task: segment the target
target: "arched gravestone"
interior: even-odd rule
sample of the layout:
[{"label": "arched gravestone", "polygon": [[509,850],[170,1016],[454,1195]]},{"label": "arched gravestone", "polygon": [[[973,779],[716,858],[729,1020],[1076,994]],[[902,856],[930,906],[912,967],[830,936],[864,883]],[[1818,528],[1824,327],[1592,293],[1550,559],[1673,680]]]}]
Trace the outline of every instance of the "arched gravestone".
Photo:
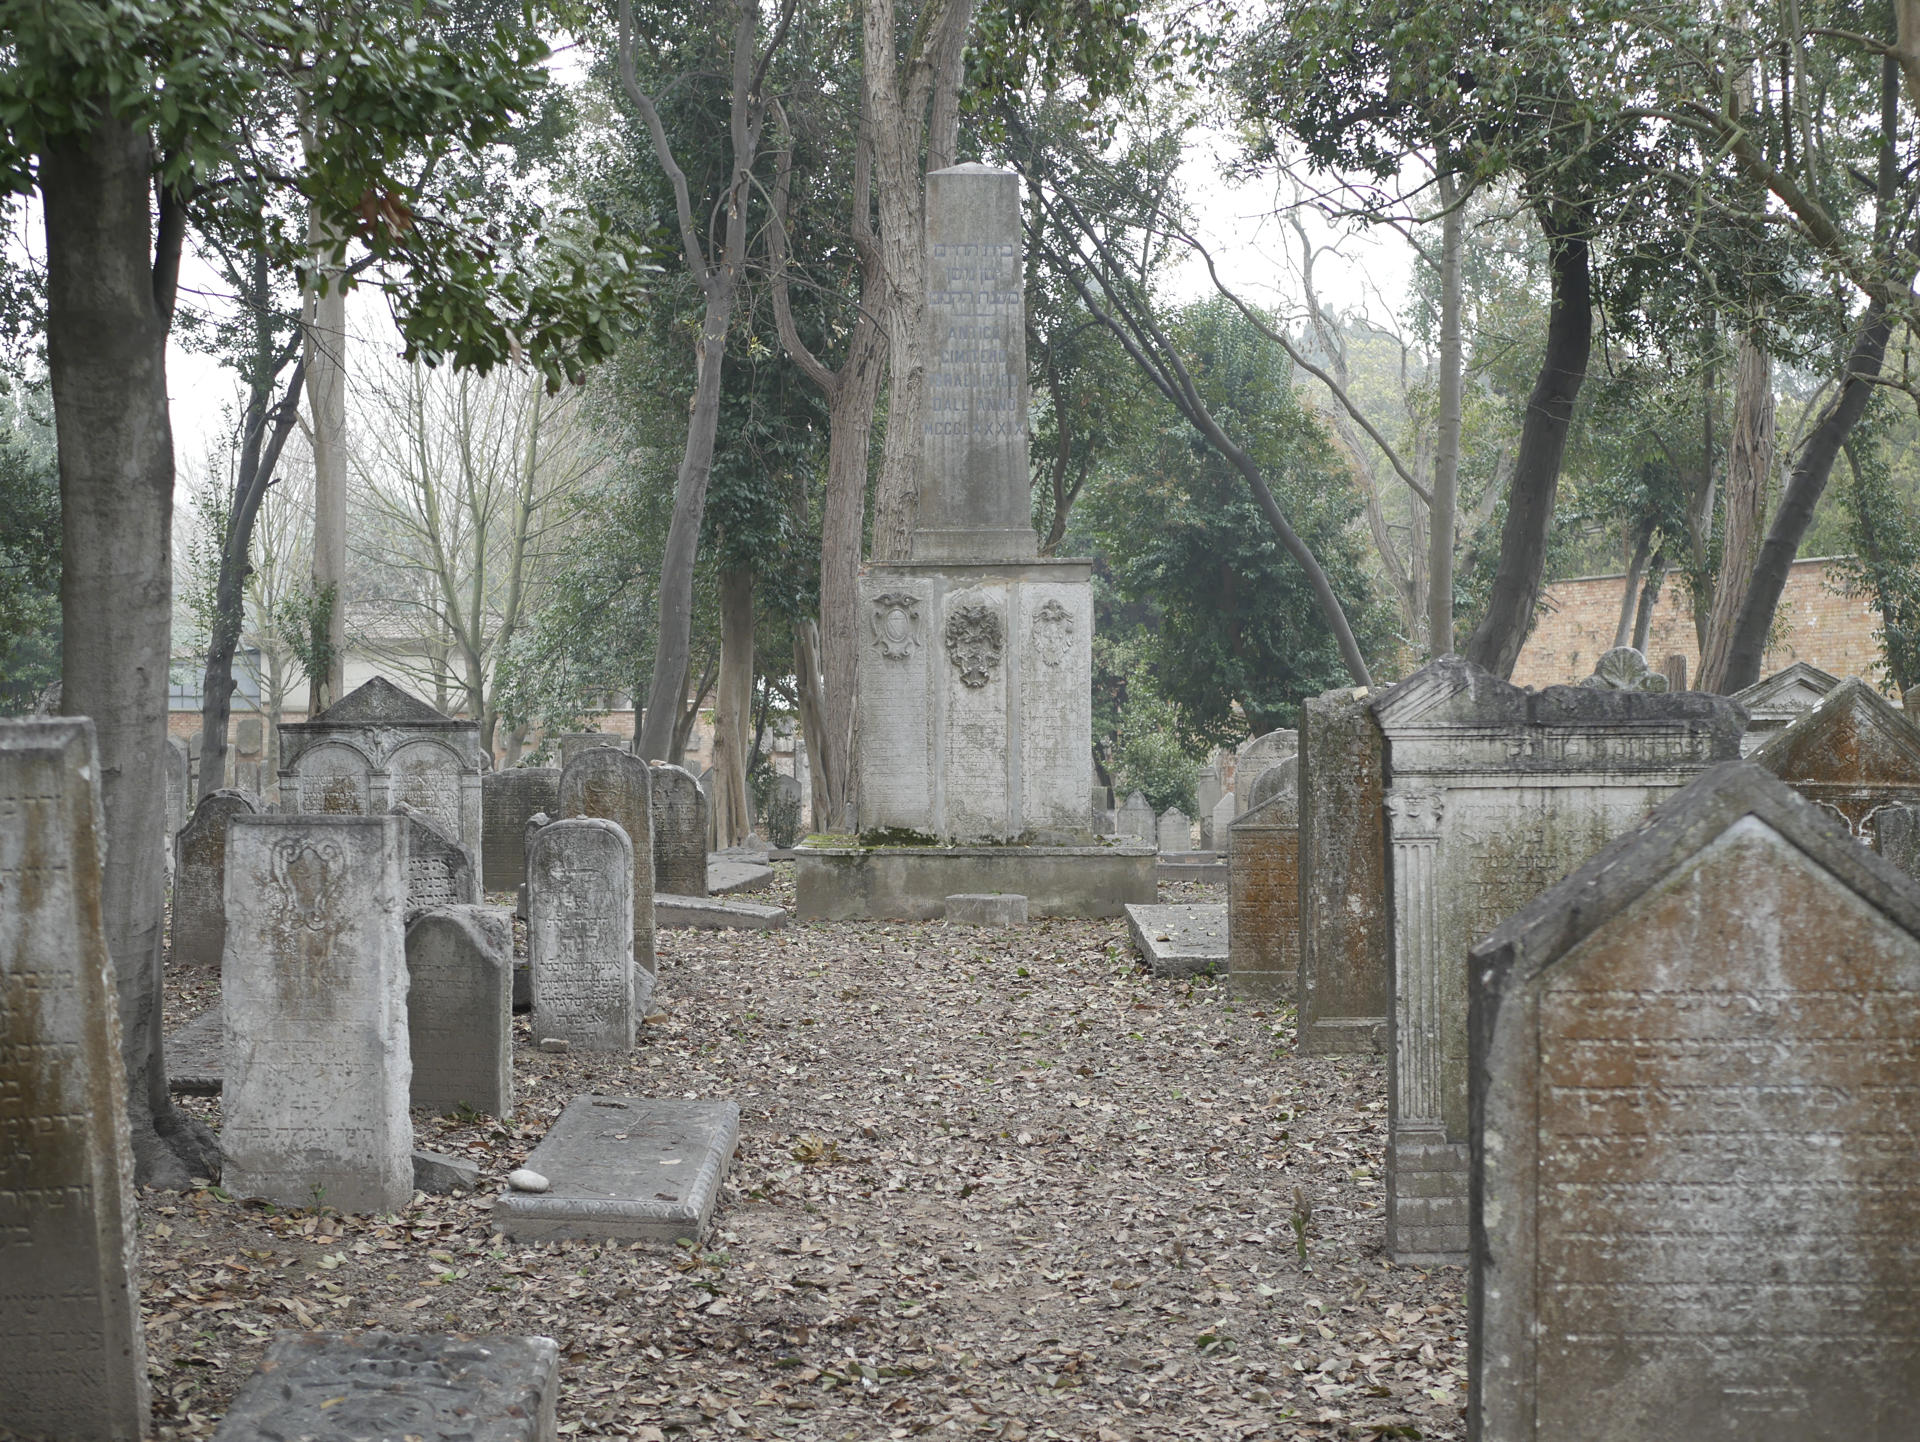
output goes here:
[{"label": "arched gravestone", "polygon": [[484,775],[481,783],[483,820],[482,867],[485,889],[505,892],[525,882],[524,832],[529,818],[541,812],[551,813],[557,808],[560,769],[548,767],[518,767]]},{"label": "arched gravestone", "polygon": [[280,726],[282,807],[298,814],[379,815],[402,803],[414,808],[479,858],[482,845],[481,757],[477,724],[446,716],[382,678],[376,676],[309,721]]},{"label": "arched gravestone", "polygon": [[1156,839],[1159,850],[1164,853],[1186,853],[1192,850],[1191,819],[1177,808],[1170,808],[1158,818]]},{"label": "arched gravestone", "polygon": [[1891,806],[1920,804],[1920,728],[1858,678],[1847,678],[1811,709],[1766,741],[1751,759],[1844,822],[1856,839],[1872,843],[1878,814]]},{"label": "arched gravestone", "polygon": [[534,832],[529,845],[529,954],[535,1039],[558,1038],[581,1050],[626,1051],[632,1047],[639,1015],[652,991],[652,974],[636,965],[630,929],[633,910],[631,887],[637,873],[626,834],[616,823],[595,817],[552,822]]},{"label": "arched gravestone", "polygon": [[628,838],[632,854],[633,876],[631,887],[633,961],[651,977],[656,972],[652,800],[652,782],[648,763],[627,753],[607,747],[593,747],[583,751],[563,768],[555,821],[582,817],[604,819],[617,824]]},{"label": "arched gravestone", "polygon": [[144,1334],[138,1307],[135,1201],[114,975],[102,918],[99,765],[90,720],[0,721],[0,1425],[30,1436],[138,1442],[150,1425]]},{"label": "arched gravestone", "polygon": [[1235,758],[1234,793],[1237,799],[1236,816],[1244,814],[1253,804],[1253,789],[1259,778],[1265,771],[1298,753],[1298,732],[1293,730],[1277,729],[1245,742]]},{"label": "arched gravestone", "polygon": [[1298,769],[1297,756],[1287,756],[1262,771],[1252,784],[1247,807],[1248,812],[1284,793],[1297,796],[1298,784]]},{"label": "arched gravestone", "polygon": [[707,800],[692,773],[681,767],[663,764],[651,766],[654,888],[659,893],[693,896],[707,896],[707,843],[709,823]]},{"label": "arched gravestone", "polygon": [[220,789],[202,800],[174,839],[175,865],[171,923],[172,959],[175,964],[220,967],[226,935],[225,882],[229,822],[235,815],[253,815],[261,810],[257,797],[236,789]]},{"label": "arched gravestone", "polygon": [[1911,1437],[1920,1402],[1920,1132],[1912,1124],[1920,1081],[1920,888],[1759,767],[1735,762],[1708,773],[1512,916],[1471,952],[1472,1274],[1470,1289],[1470,1434],[1486,1442],[1608,1442],[1670,1437],[1695,1442],[1893,1441]]}]

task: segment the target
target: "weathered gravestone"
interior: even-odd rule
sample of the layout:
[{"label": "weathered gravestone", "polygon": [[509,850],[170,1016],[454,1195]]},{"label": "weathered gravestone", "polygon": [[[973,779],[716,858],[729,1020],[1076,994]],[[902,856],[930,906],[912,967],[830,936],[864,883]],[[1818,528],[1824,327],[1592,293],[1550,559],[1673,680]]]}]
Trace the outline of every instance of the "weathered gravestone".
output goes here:
[{"label": "weathered gravestone", "polygon": [[1213,840],[1213,849],[1219,854],[1229,853],[1231,842],[1230,829],[1233,821],[1239,813],[1235,793],[1230,791],[1225,793],[1215,805],[1210,818],[1210,829]]},{"label": "weathered gravestone", "polygon": [[1184,853],[1193,850],[1191,820],[1177,808],[1170,808],[1157,819],[1157,843],[1161,852]]},{"label": "weathered gravestone", "polygon": [[623,751],[630,751],[630,744],[627,738],[600,732],[563,734],[560,738],[560,761],[562,769],[578,756],[588,750],[598,748],[610,748]]},{"label": "weathered gravestone", "polygon": [[1089,803],[1092,833],[1096,836],[1111,835],[1114,831],[1114,820],[1111,805],[1111,793],[1107,787],[1097,785],[1090,790]]},{"label": "weathered gravestone", "polygon": [[1390,927],[1387,905],[1384,739],[1363,691],[1342,688],[1303,702],[1298,769],[1299,819],[1299,978],[1296,990],[1299,1050],[1314,1055],[1384,1052]]},{"label": "weathered gravestone", "polygon": [[1750,755],[1773,736],[1818,704],[1840,684],[1840,679],[1806,662],[1795,662],[1781,670],[1734,694],[1732,698],[1747,710],[1749,719],[1742,743],[1743,754]]},{"label": "weathered gravestone", "polygon": [[630,845],[618,824],[598,819],[555,821],[535,831],[529,847],[529,904],[528,941],[535,1039],[563,1039],[576,1049],[625,1052],[634,1045],[636,1022],[652,992],[652,974],[635,965],[631,935],[634,870]]},{"label": "weathered gravestone", "polygon": [[402,818],[407,828],[407,894],[405,913],[408,921],[423,911],[452,906],[470,906],[480,901],[479,881],[473,855],[414,808],[403,803],[395,806],[391,813]]},{"label": "weathered gravestone", "polygon": [[234,816],[255,815],[260,809],[257,798],[237,789],[220,789],[202,800],[174,838],[174,883],[171,920],[172,960],[175,965],[220,966],[226,931],[225,882],[229,822]]},{"label": "weathered gravestone", "polygon": [[1119,808],[1116,819],[1116,835],[1123,837],[1129,837],[1148,844],[1155,844],[1157,840],[1157,823],[1152,809],[1141,792],[1136,790],[1129,795],[1124,805]]},{"label": "weathered gravestone", "polygon": [[412,1131],[408,1115],[410,1064],[406,1003],[408,980],[402,912],[405,900],[406,832],[402,817],[236,816],[230,824],[226,894],[228,925],[223,982],[226,1039],[223,1096],[223,1186],[237,1196],[258,1196],[288,1207],[324,1204],[348,1213],[398,1210],[412,1194]]},{"label": "weathered gravestone", "polygon": [[1294,995],[1299,969],[1299,814],[1296,765],[1291,760],[1262,774],[1256,786],[1271,792],[1231,825],[1228,888],[1228,974],[1230,989],[1237,995],[1266,1000],[1286,1001]]},{"label": "weathered gravestone", "polygon": [[1457,657],[1430,664],[1371,702],[1387,744],[1392,940],[1388,1077],[1387,1247],[1397,1260],[1462,1259],[1467,1245],[1467,951],[1474,941],[1615,837],[1636,826],[1659,801],[1716,762],[1736,758],[1745,714],[1728,699],[1697,692],[1669,694],[1556,687],[1524,691]]},{"label": "weathered gravestone", "polygon": [[1236,817],[1244,814],[1253,804],[1253,792],[1258,779],[1265,771],[1299,752],[1298,731],[1279,728],[1252,739],[1242,745],[1236,757],[1234,781],[1234,792],[1237,798]]},{"label": "weathered gravestone", "polygon": [[1473,951],[1473,1256],[1468,1434],[1486,1442],[1805,1442],[1814,1438],[1888,1442],[1913,1437],[1920,1405],[1920,1132],[1911,1124],[1920,1092],[1920,890],[1756,766],[1718,767],[1506,921]]},{"label": "weathered gravestone", "polygon": [[478,725],[446,716],[376,676],[308,722],[280,726],[282,810],[300,814],[383,815],[398,803],[409,804],[479,857],[482,839],[481,762]]},{"label": "weathered gravestone", "polygon": [[[603,819],[617,824],[630,842],[633,870],[629,891],[632,917],[631,940],[634,962],[650,979],[656,972],[655,925],[652,900],[655,882],[651,767],[644,761],[625,752],[599,747],[586,749],[562,770],[557,817]],[[701,894],[705,894],[705,876],[701,876]]]},{"label": "weathered gravestone", "polygon": [[1874,849],[1884,858],[1910,877],[1920,880],[1920,806],[1891,805],[1876,813],[1873,839]]},{"label": "weathered gravestone", "polygon": [[528,819],[538,813],[552,813],[558,805],[559,768],[519,767],[482,776],[482,870],[484,887],[490,891],[507,891],[525,882],[525,829]]},{"label": "weathered gravestone", "polygon": [[427,911],[411,920],[406,932],[408,1031],[412,1066],[411,1105],[446,1114],[463,1106],[499,1119],[512,1113],[511,1030],[513,975],[513,930],[510,910],[491,906],[461,905]]},{"label": "weathered gravestone", "polygon": [[654,891],[678,895],[700,897],[707,894],[707,868],[708,802],[691,773],[679,766],[652,765],[651,821],[653,833]]},{"label": "weathered gravestone", "polygon": [[404,1438],[408,1442],[555,1442],[558,1387],[558,1345],[546,1337],[407,1335],[365,1330],[360,1332],[281,1333],[272,1341],[258,1371],[240,1391],[215,1435],[216,1442],[353,1442]]},{"label": "weathered gravestone", "polygon": [[181,827],[185,825],[191,811],[189,784],[190,759],[185,744],[177,738],[169,736],[167,740],[166,759],[166,819],[169,859],[173,853],[173,839]]},{"label": "weathered gravestone", "polygon": [[0,722],[0,1428],[76,1442],[138,1442],[149,1425],[145,1347],[136,1285],[135,1208],[115,980],[101,913],[104,837],[99,833],[98,764],[90,721],[63,719]]},{"label": "weathered gravestone", "polygon": [[1196,786],[1198,820],[1201,828],[1200,850],[1214,850],[1218,840],[1213,831],[1212,820],[1213,812],[1226,792],[1223,780],[1223,766],[1217,758],[1200,772]]},{"label": "weathered gravestone", "polygon": [[1920,729],[1859,678],[1846,678],[1811,709],[1769,739],[1751,758],[1803,795],[1839,818],[1857,839],[1872,843],[1878,814],[1888,806],[1920,804]]}]

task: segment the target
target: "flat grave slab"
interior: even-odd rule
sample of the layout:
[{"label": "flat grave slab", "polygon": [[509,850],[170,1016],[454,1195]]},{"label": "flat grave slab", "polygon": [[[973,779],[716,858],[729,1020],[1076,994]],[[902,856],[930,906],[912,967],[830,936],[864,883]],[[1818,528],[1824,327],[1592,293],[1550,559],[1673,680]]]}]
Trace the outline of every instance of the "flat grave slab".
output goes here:
[{"label": "flat grave slab", "polygon": [[1228,908],[1223,902],[1181,905],[1152,905],[1128,904],[1125,909],[1134,947],[1156,977],[1174,977],[1226,973],[1228,961]]},{"label": "flat grave slab", "polygon": [[165,1054],[169,1091],[181,1095],[221,1096],[224,1057],[223,1012],[217,1005],[178,1029],[165,1039]]},{"label": "flat grave slab", "polygon": [[413,1442],[548,1442],[556,1437],[558,1346],[546,1337],[408,1335],[373,1331],[357,1333],[280,1333],[270,1345],[260,1367],[239,1393],[215,1435],[217,1442],[361,1442],[365,1439],[406,1437]]},{"label": "flat grave slab", "polygon": [[656,893],[654,900],[656,927],[767,931],[782,929],[787,925],[788,915],[783,907],[726,899],[718,896],[702,897]]},{"label": "flat grave slab", "polygon": [[765,864],[728,858],[711,857],[708,862],[708,893],[713,896],[764,889],[771,885],[773,877],[771,867]]},{"label": "flat grave slab", "polygon": [[550,1190],[542,1193],[502,1192],[493,1204],[496,1223],[514,1240],[591,1239],[698,1242],[708,1227],[720,1186],[739,1140],[739,1107],[732,1101],[665,1099],[584,1094],[570,1102],[524,1166],[551,1180]]}]

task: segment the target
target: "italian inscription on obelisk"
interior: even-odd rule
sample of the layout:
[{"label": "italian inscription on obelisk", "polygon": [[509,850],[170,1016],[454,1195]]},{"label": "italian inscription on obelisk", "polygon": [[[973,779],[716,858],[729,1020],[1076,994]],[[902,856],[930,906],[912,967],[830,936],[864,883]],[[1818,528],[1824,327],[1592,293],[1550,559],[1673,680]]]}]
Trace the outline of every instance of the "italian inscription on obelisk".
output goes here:
[{"label": "italian inscription on obelisk", "polygon": [[933,354],[923,438],[924,475],[914,540],[915,561],[1024,559],[1034,557],[1037,549],[1031,521],[1020,194],[1017,174],[972,163],[935,171],[928,176],[927,205],[930,322]]}]

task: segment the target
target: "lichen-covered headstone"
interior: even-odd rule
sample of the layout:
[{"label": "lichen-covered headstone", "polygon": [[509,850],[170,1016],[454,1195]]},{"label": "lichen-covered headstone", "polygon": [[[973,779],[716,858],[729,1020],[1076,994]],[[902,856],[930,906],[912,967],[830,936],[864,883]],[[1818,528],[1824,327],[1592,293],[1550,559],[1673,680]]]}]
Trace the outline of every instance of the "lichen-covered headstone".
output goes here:
[{"label": "lichen-covered headstone", "polygon": [[146,1361],[136,1282],[135,1209],[115,981],[101,910],[104,843],[92,725],[85,719],[0,721],[0,1428],[80,1442],[138,1442],[150,1425]]},{"label": "lichen-covered headstone", "polygon": [[176,965],[219,966],[223,955],[226,927],[225,880],[229,822],[233,817],[256,814],[260,809],[256,796],[237,789],[222,789],[203,799],[174,838],[174,886],[171,918],[172,960]]},{"label": "lichen-covered headstone", "polygon": [[482,871],[484,888],[489,891],[510,891],[525,882],[524,832],[528,818],[538,813],[551,813],[557,806],[560,769],[549,767],[518,767],[482,776]]},{"label": "lichen-covered headstone", "polygon": [[1299,930],[1299,818],[1295,767],[1289,764],[1267,770],[1257,784],[1271,792],[1230,826],[1228,906],[1228,979],[1233,994],[1265,1000],[1291,1000],[1297,983]]},{"label": "lichen-covered headstone", "polygon": [[1386,845],[1384,739],[1364,693],[1345,687],[1308,700],[1302,706],[1298,767],[1300,908],[1299,979],[1296,990],[1299,1050],[1310,1055],[1377,1053],[1385,1049],[1388,953],[1390,942]]},{"label": "lichen-covered headstone", "polygon": [[259,1196],[284,1206],[330,1205],[346,1213],[398,1210],[411,1196],[410,1054],[406,1002],[408,982],[403,921],[406,886],[406,823],[400,816],[254,816],[237,816],[230,822],[226,889],[228,927],[223,980],[226,1046],[223,1085],[223,1186],[236,1196]]},{"label": "lichen-covered headstone", "polygon": [[629,840],[634,871],[630,886],[632,950],[635,963],[651,977],[656,971],[653,899],[655,881],[651,767],[641,759],[607,746],[585,749],[562,769],[557,818],[598,818],[616,823]]},{"label": "lichen-covered headstone", "polygon": [[1920,1403],[1920,1132],[1912,1124],[1920,1034],[1920,889],[1757,766],[1718,767],[1506,921],[1472,952],[1473,1207],[1469,1434],[1487,1442],[1684,1438],[1689,1442],[1791,1442],[1912,1437]]},{"label": "lichen-covered headstone", "polygon": [[692,774],[679,766],[659,765],[650,767],[652,784],[651,817],[653,832],[654,891],[676,895],[701,896],[707,895],[707,871],[708,803]]},{"label": "lichen-covered headstone", "polygon": [[652,975],[635,965],[631,935],[635,868],[625,831],[615,823],[600,818],[554,821],[534,832],[529,848],[529,906],[528,939],[535,1038],[565,1040],[575,1049],[624,1052],[634,1045],[636,1022],[651,994]]},{"label": "lichen-covered headstone", "polygon": [[1745,716],[1729,699],[1700,692],[1656,693],[1554,687],[1527,692],[1457,657],[1430,664],[1371,702],[1386,741],[1393,962],[1390,970],[1389,1135],[1386,1172],[1388,1251],[1398,1260],[1461,1259],[1467,1247],[1467,953],[1475,941],[1611,840],[1638,825],[1656,804],[1714,763],[1737,758]]},{"label": "lichen-covered headstone", "polygon": [[563,768],[586,750],[603,747],[624,751],[629,750],[629,742],[626,738],[603,732],[565,733],[559,738],[561,767]]},{"label": "lichen-covered headstone", "polygon": [[1752,753],[1752,759],[1794,788],[1801,795],[1840,818],[1857,839],[1872,842],[1878,814],[1890,806],[1920,804],[1920,728],[1859,678],[1846,678],[1816,704]]},{"label": "lichen-covered headstone", "polygon": [[426,912],[413,918],[405,933],[409,977],[408,1024],[412,1065],[411,1104],[445,1114],[464,1106],[499,1119],[512,1113],[511,1035],[513,950],[512,916],[506,908],[460,904]]},{"label": "lichen-covered headstone", "polygon": [[480,901],[479,883],[472,854],[418,811],[404,803],[394,807],[392,813],[403,818],[407,826],[407,890],[406,913],[409,920],[423,911],[446,907],[474,905]]}]

